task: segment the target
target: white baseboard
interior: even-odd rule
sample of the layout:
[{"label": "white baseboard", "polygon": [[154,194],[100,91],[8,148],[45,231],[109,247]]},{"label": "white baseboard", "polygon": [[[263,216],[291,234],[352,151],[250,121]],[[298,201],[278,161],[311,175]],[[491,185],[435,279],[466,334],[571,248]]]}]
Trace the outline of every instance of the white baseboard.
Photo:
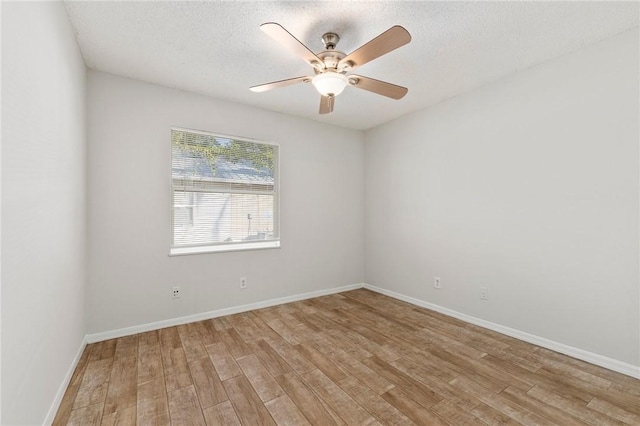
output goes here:
[{"label": "white baseboard", "polygon": [[525,332],[488,321],[471,316],[443,307],[392,291],[367,284],[363,284],[363,287],[372,291],[418,306],[426,308],[499,333],[503,334],[582,360],[635,378],[640,379],[640,367],[585,350],[554,341]]},{"label": "white baseboard", "polygon": [[198,321],[264,308],[303,300],[347,291],[362,288],[362,283],[349,285],[321,290],[254,303],[211,311],[170,319],[129,327],[103,332],[86,335],[87,344],[135,334]]},{"label": "white baseboard", "polygon": [[84,350],[87,344],[87,337],[85,336],[82,341],[70,366],[60,386],[53,402],[43,423],[45,425],[52,425],[66,391]]}]

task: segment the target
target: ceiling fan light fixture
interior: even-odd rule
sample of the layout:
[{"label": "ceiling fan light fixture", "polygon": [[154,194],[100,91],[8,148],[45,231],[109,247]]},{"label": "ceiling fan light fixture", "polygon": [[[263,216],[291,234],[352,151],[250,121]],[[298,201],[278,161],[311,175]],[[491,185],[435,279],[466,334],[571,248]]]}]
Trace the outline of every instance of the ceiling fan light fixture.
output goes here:
[{"label": "ceiling fan light fixture", "polygon": [[323,96],[336,96],[340,94],[348,84],[348,80],[345,75],[331,71],[325,71],[324,73],[318,74],[312,78],[312,83],[318,92]]},{"label": "ceiling fan light fixture", "polygon": [[253,92],[261,92],[294,84],[311,82],[321,97],[319,114],[330,114],[333,110],[336,96],[342,93],[347,85],[398,100],[407,94],[408,89],[404,87],[362,76],[345,74],[410,42],[411,37],[407,30],[397,24],[347,55],[343,52],[335,49],[340,37],[335,33],[325,33],[322,38],[326,50],[316,54],[280,25],[274,22],[266,22],[259,27],[276,41],[302,59],[314,68],[314,76],[302,76],[249,87]]}]

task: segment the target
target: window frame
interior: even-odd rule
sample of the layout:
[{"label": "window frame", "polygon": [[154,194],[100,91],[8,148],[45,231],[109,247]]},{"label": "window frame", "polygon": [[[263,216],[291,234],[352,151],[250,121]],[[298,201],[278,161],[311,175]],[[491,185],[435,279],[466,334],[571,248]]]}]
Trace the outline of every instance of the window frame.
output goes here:
[{"label": "window frame", "polygon": [[[280,162],[281,148],[279,144],[252,138],[236,136],[172,126],[169,132],[169,173],[170,189],[169,194],[170,214],[169,229],[170,245],[169,256],[175,256],[210,253],[281,248],[280,223]],[[174,246],[174,214],[175,208],[174,199],[175,187],[174,189],[172,142],[171,131],[185,132],[258,144],[273,146],[277,148],[277,154],[274,162],[273,207],[273,229],[276,239],[261,241],[209,243],[202,243],[185,246]],[[259,194],[259,191],[235,190],[215,191],[195,188],[188,191],[189,192],[221,193],[228,194]]]}]

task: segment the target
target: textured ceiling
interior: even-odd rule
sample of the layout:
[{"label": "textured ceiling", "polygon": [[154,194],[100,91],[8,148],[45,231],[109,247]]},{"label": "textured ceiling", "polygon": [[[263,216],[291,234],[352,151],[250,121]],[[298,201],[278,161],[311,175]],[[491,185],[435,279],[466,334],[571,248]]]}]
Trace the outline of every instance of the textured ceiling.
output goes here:
[{"label": "textured ceiling", "polygon": [[[396,1],[372,2],[321,1],[199,2],[98,2],[66,1],[65,5],[88,68],[289,114],[356,129],[369,129],[403,115],[432,105],[506,76],[637,26],[639,22],[639,6],[637,2],[420,2]],[[300,84],[263,93],[250,92],[249,86],[313,73],[305,62],[282,48],[258,28],[264,22],[278,22],[315,52],[323,50],[321,35],[332,30],[341,36],[337,49],[349,53],[395,24],[403,26],[413,35],[411,43],[359,68],[358,74],[408,87],[408,95],[397,101],[350,87],[337,97],[335,111],[329,115],[318,116],[319,97],[311,84]]]}]

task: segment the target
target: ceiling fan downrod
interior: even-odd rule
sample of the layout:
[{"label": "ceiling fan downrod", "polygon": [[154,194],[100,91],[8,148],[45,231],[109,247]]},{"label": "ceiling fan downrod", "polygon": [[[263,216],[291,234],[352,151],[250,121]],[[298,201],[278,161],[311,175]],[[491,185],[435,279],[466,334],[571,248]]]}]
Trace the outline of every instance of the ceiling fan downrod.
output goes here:
[{"label": "ceiling fan downrod", "polygon": [[336,33],[330,32],[328,32],[323,35],[321,39],[324,45],[326,50],[331,50],[335,49],[338,42],[339,42],[340,38]]}]

